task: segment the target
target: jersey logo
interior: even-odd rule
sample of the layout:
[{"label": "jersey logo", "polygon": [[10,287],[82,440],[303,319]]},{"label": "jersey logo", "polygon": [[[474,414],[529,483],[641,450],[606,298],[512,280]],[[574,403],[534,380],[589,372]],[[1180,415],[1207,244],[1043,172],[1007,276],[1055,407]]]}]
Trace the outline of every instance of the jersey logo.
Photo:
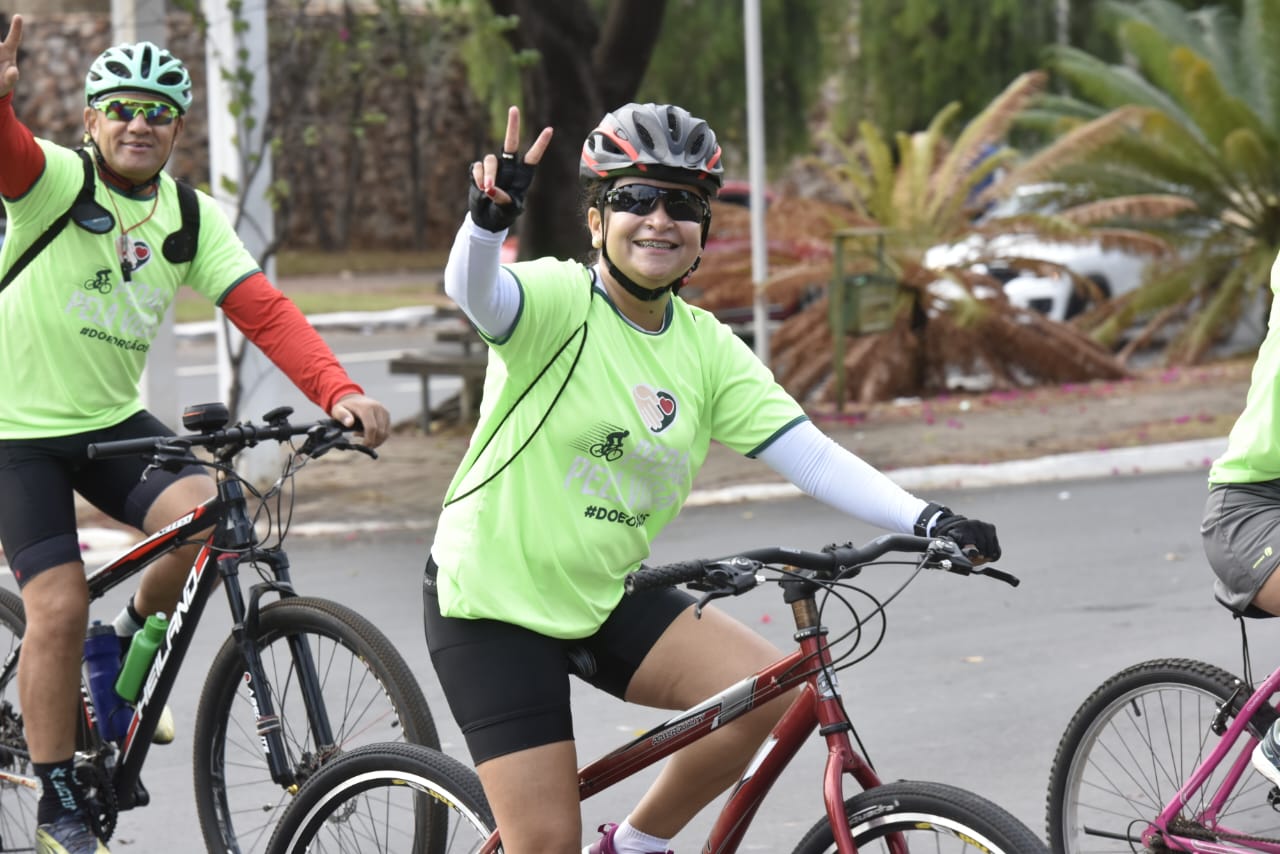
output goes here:
[{"label": "jersey logo", "polygon": [[655,389],[645,384],[639,384],[633,388],[633,400],[642,419],[653,433],[661,433],[673,423],[678,411],[676,399],[668,392]]},{"label": "jersey logo", "polygon": [[152,256],[152,251],[148,245],[143,240],[135,240],[132,245],[133,261],[133,270],[137,270],[146,264]]}]

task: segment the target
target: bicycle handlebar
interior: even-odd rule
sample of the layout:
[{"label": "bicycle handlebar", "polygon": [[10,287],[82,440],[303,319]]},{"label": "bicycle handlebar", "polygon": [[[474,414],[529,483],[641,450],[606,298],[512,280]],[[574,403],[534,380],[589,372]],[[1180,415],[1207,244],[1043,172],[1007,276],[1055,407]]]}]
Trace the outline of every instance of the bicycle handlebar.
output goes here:
[{"label": "bicycle handlebar", "polygon": [[216,450],[233,447],[249,447],[266,440],[284,441],[299,436],[308,436],[308,441],[304,444],[303,453],[316,457],[333,448],[358,450],[376,458],[376,452],[365,446],[348,442],[344,435],[359,428],[349,428],[332,419],[296,424],[282,420],[264,425],[247,422],[208,432],[182,435],[149,437],[88,444],[87,454],[90,459],[126,456],[136,454],[152,454],[158,456],[184,455],[190,447],[205,447]]},{"label": "bicycle handlebar", "polygon": [[911,553],[924,555],[925,566],[964,575],[985,575],[1015,586],[1021,582],[1014,575],[992,568],[975,567],[953,540],[941,537],[930,538],[904,534],[884,534],[859,547],[851,544],[826,546],[820,553],[783,547],[768,547],[744,551],[724,558],[685,561],[655,566],[643,566],[628,575],[624,583],[627,594],[710,579],[716,587],[728,587],[733,594],[743,592],[755,586],[755,573],[766,564],[783,564],[814,572],[818,577],[836,580],[856,575],[864,565],[891,552]]}]

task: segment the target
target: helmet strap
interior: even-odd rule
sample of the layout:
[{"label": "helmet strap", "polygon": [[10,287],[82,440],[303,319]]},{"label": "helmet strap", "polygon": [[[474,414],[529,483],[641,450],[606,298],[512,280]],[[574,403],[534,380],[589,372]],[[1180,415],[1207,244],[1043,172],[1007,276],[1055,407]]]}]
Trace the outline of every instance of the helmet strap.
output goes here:
[{"label": "helmet strap", "polygon": [[110,167],[93,139],[86,134],[86,147],[91,148],[98,169],[105,179],[130,195],[135,195],[142,191],[154,188],[158,188],[160,172],[139,183],[135,183],[130,179],[120,174]]}]

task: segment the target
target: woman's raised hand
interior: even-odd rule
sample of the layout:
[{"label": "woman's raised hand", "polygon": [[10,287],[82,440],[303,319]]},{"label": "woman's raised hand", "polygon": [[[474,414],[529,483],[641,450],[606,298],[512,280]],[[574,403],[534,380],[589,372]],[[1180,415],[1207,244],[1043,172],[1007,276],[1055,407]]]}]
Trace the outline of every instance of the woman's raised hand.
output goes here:
[{"label": "woman's raised hand", "polygon": [[[539,163],[549,144],[554,131],[549,126],[543,129],[525,154],[522,163],[527,169],[511,168],[517,166],[520,137],[520,116],[518,107],[510,106],[508,113],[508,122],[501,155],[489,154],[472,165],[472,175],[476,188],[500,207],[516,203],[522,207],[524,194],[532,177],[532,168]],[[519,181],[525,174],[529,177],[523,182]]]}]

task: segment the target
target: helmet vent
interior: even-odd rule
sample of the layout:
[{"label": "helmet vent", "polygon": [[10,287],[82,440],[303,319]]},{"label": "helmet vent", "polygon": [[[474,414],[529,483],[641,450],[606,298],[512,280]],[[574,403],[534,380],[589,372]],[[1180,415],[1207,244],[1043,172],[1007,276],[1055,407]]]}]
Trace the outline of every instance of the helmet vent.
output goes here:
[{"label": "helmet vent", "polygon": [[174,71],[164,72],[158,79],[158,82],[163,85],[170,86],[176,86],[181,84],[183,80],[183,76],[181,72]]},{"label": "helmet vent", "polygon": [[644,147],[651,150],[655,147],[654,139],[645,127],[637,125],[636,130],[638,135],[641,140]]},{"label": "helmet vent", "polygon": [[705,133],[698,133],[693,139],[689,147],[689,153],[696,157],[701,153],[705,139]]},{"label": "helmet vent", "polygon": [[130,69],[122,63],[116,60],[112,60],[107,63],[107,69],[115,76],[123,78],[127,78],[131,76]]},{"label": "helmet vent", "polygon": [[145,78],[150,77],[153,58],[152,53],[149,47],[144,46],[141,53],[141,61],[140,65],[141,71],[141,75]]}]

